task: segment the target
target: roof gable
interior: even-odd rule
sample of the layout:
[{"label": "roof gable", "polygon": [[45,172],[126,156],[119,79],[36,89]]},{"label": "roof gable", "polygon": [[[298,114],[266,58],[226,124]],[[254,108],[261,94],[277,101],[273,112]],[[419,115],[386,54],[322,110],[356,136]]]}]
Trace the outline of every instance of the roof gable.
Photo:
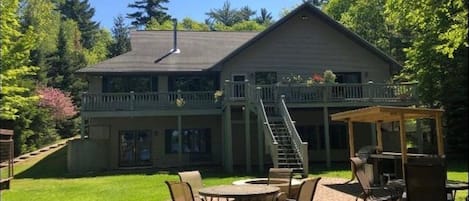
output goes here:
[{"label": "roof gable", "polygon": [[361,37],[345,27],[341,24],[328,16],[324,13],[309,3],[305,3],[292,11],[287,15],[248,41],[225,57],[213,66],[210,70],[220,70],[225,62],[231,59],[259,41],[278,29],[283,26],[294,17],[303,12],[307,12],[318,19],[322,21],[335,30],[365,49],[384,61],[391,64],[391,66],[402,67],[397,61],[370,43],[365,40]]}]

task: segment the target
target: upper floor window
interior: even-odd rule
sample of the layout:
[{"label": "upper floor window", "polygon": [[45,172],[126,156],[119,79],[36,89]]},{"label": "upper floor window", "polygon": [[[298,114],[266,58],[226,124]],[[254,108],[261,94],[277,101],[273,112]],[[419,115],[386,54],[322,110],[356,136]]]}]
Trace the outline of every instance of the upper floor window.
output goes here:
[{"label": "upper floor window", "polygon": [[268,85],[277,83],[277,73],[275,72],[255,72],[255,84],[258,85]]},{"label": "upper floor window", "polygon": [[103,76],[103,92],[107,93],[107,92],[111,93],[128,92],[132,91],[137,92],[154,92],[158,91],[158,79],[156,76],[132,75],[126,76]]},{"label": "upper floor window", "polygon": [[361,83],[361,73],[359,72],[335,72],[336,76],[336,82],[341,83]]},{"label": "upper floor window", "polygon": [[218,89],[219,87],[219,80],[217,75],[213,74],[203,74],[199,75],[172,75],[168,77],[168,90],[171,91],[175,91],[179,90],[184,91],[213,91]]}]

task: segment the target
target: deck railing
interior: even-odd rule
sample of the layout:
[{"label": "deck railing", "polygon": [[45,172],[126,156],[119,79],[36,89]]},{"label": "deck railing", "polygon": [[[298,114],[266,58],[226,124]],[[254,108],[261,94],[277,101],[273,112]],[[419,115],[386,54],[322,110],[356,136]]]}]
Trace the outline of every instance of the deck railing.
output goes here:
[{"label": "deck railing", "polygon": [[[416,84],[385,84],[379,83],[367,84],[369,83],[361,84],[338,83],[336,84],[317,84],[309,86],[305,84],[294,84],[288,85],[284,84],[262,85],[256,85],[257,87],[261,87],[260,96],[265,103],[273,102],[279,99],[281,95],[285,95],[285,100],[289,103],[310,103],[333,102],[388,102],[415,102],[417,99],[417,91]],[[224,90],[237,92],[242,90],[244,94],[250,93],[245,90],[254,90],[254,87],[241,87],[242,84],[247,85],[249,84],[238,82],[239,83],[227,82]],[[224,100],[229,101],[245,100],[240,98],[239,93],[228,93]],[[230,96],[230,94],[233,94],[237,96]]]},{"label": "deck railing", "polygon": [[[413,103],[417,101],[416,84],[319,84],[308,86],[304,84],[290,85],[275,84],[271,85],[251,85],[247,82],[225,82],[223,98],[219,100],[215,100],[214,91],[174,92],[149,92],[109,93],[83,93],[82,100],[82,111],[129,111],[159,109],[172,109],[177,108],[176,101],[179,98],[186,103],[181,108],[219,108],[223,101],[228,102],[247,101],[251,104],[257,104],[257,92],[265,103],[271,103],[279,100],[281,95],[285,95],[285,101],[290,104],[301,103],[344,103],[367,102],[398,103]],[[259,86],[261,90],[256,90]]]},{"label": "deck railing", "polygon": [[[220,107],[221,103],[214,98],[214,91],[202,91],[198,92],[166,92],[136,93],[132,92],[126,93],[83,93],[82,98],[82,111],[131,111],[140,110],[163,109],[188,108],[194,109],[199,108],[203,109],[208,108],[215,108]],[[177,105],[177,99],[181,100],[184,104]]]},{"label": "deck railing", "polygon": [[260,118],[263,123],[263,129],[265,138],[265,142],[266,142],[269,148],[272,159],[274,166],[274,167],[278,167],[278,143],[275,138],[274,136],[269,122],[262,99],[258,98],[258,108],[257,106],[258,113]]}]

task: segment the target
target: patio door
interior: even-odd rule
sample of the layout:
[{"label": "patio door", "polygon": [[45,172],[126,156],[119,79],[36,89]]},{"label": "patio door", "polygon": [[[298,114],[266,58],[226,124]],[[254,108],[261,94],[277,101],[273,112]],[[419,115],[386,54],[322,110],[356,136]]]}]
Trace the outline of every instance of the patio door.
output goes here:
[{"label": "patio door", "polygon": [[232,76],[232,84],[233,82],[232,89],[232,97],[235,99],[241,99],[245,98],[246,92],[245,85],[246,75],[244,74],[235,74],[233,75]]},{"label": "patio door", "polygon": [[124,167],[142,166],[146,166],[151,165],[151,132],[148,130],[136,130],[132,131],[119,131],[119,166]]}]

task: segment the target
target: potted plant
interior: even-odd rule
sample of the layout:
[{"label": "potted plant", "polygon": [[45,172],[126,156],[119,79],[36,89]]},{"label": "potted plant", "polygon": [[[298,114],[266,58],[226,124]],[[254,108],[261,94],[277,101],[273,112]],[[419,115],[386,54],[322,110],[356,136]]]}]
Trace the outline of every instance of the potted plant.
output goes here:
[{"label": "potted plant", "polygon": [[223,95],[223,91],[221,90],[216,90],[214,94],[215,103],[217,103]]}]

